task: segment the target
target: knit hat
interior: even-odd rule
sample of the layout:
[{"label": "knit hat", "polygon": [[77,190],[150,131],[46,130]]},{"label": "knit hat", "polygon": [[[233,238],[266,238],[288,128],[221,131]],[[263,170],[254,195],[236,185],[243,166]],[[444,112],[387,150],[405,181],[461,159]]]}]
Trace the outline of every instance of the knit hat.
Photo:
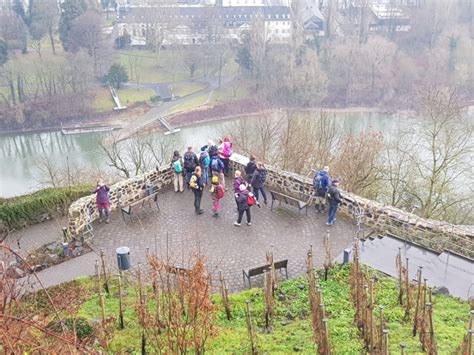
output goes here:
[{"label": "knit hat", "polygon": [[212,178],[212,183],[218,183],[219,181],[219,177],[215,176],[213,177]]}]

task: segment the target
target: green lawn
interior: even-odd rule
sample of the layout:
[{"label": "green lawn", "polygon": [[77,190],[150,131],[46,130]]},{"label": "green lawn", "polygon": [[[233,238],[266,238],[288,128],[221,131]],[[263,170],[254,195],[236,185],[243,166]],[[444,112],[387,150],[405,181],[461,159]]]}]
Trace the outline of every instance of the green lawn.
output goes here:
[{"label": "green lawn", "polygon": [[172,114],[180,112],[185,110],[189,110],[203,105],[207,102],[209,94],[208,93],[204,93],[176,105],[168,114]]},{"label": "green lawn", "polygon": [[[138,102],[144,102],[149,101],[151,96],[156,95],[154,91],[150,89],[142,89],[144,88],[137,89],[133,87],[128,86],[128,87],[117,90],[117,95],[121,101],[122,105],[129,105]],[[108,112],[113,111],[115,106],[112,97],[108,88],[102,86],[98,86],[96,90],[96,96],[93,104],[96,111],[99,112]]]},{"label": "green lawn", "polygon": [[183,97],[204,89],[206,87],[204,84],[200,83],[196,83],[190,82],[192,83],[179,83],[175,84],[174,89],[174,95],[178,97]]},{"label": "green lawn", "polygon": [[247,98],[251,97],[251,92],[249,89],[248,85],[244,80],[240,84],[235,86],[236,90],[235,91],[235,97],[234,94],[234,89],[232,88],[232,84],[228,84],[227,86],[216,89],[211,96],[211,103],[221,103],[227,101]]}]

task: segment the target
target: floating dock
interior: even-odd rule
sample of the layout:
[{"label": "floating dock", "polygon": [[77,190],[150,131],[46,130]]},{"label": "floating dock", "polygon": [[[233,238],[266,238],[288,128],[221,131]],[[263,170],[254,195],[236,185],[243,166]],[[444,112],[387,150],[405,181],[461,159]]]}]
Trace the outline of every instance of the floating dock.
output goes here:
[{"label": "floating dock", "polygon": [[164,118],[164,117],[159,116],[158,119],[162,124],[168,131],[163,134],[167,135],[179,132],[182,130],[178,128],[177,129],[173,128]]},{"label": "floating dock", "polygon": [[61,122],[61,133],[64,135],[81,134],[86,133],[107,132],[120,129],[123,127],[120,125],[96,125],[76,126],[64,127]]}]

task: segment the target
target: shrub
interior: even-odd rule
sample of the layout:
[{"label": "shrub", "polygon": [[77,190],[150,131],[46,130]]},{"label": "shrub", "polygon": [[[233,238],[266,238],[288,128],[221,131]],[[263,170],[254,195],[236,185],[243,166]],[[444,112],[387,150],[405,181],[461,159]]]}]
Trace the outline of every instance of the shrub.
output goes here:
[{"label": "shrub", "polygon": [[88,185],[80,185],[80,186],[56,188],[47,188],[28,195],[5,199],[0,199],[0,222],[11,228],[16,228],[41,222],[46,217],[52,217],[58,215],[64,215],[67,211],[67,209],[71,203],[79,198],[91,194],[92,186]]}]

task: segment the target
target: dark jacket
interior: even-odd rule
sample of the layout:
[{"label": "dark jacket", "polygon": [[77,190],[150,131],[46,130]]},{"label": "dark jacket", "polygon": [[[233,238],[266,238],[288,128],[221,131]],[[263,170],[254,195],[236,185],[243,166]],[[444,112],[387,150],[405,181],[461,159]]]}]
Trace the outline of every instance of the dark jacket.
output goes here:
[{"label": "dark jacket", "polygon": [[250,160],[246,167],[245,168],[245,173],[250,182],[252,176],[256,169],[256,164],[255,160]]},{"label": "dark jacket", "polygon": [[328,176],[326,171],[322,170],[315,175],[315,176],[313,180],[313,186],[318,196],[324,197],[326,194],[328,190],[329,182],[329,176]]},{"label": "dark jacket", "polygon": [[336,186],[332,185],[329,188],[326,196],[327,196],[328,203],[332,205],[337,205],[341,203],[342,202],[340,192],[338,188]]},{"label": "dark jacket", "polygon": [[[223,171],[224,169],[224,165],[221,159],[216,155],[214,155],[211,159],[210,164],[210,168],[211,172],[219,173]],[[217,169],[216,167],[217,164]]]},{"label": "dark jacket", "polygon": [[248,189],[238,193],[236,199],[239,211],[242,211],[250,208],[250,207],[247,202],[247,198],[249,193]]},{"label": "dark jacket", "polygon": [[195,192],[202,191],[204,186],[202,177],[200,176],[196,173],[192,173],[191,178],[191,180],[194,175],[196,178],[196,184],[199,188],[194,189],[194,188],[192,189],[194,193]]},{"label": "dark jacket", "polygon": [[255,172],[254,172],[251,180],[250,183],[254,188],[262,188],[264,185],[264,178],[265,170],[263,169],[256,169]]},{"label": "dark jacket", "polygon": [[199,162],[197,156],[194,152],[188,151],[184,154],[183,159],[184,163],[183,163],[185,171],[191,172],[195,170],[196,166],[200,165],[199,164]]}]

